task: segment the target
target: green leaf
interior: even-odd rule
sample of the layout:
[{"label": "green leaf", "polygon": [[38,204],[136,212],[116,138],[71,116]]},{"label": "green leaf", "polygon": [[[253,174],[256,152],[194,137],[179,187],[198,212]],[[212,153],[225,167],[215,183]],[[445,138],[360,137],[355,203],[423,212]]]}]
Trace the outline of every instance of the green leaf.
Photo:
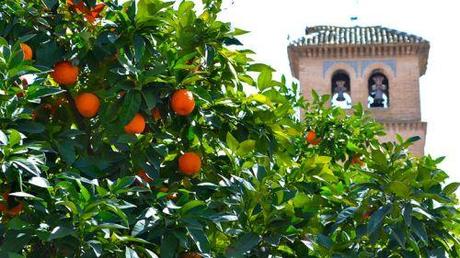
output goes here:
[{"label": "green leaf", "polygon": [[318,244],[328,249],[331,249],[333,245],[333,244],[332,240],[328,237],[322,234],[319,234],[317,238],[317,240]]},{"label": "green leaf", "polygon": [[452,183],[451,183],[444,188],[443,191],[446,195],[448,195],[452,194],[457,190],[460,185],[460,183],[456,182]]},{"label": "green leaf", "polygon": [[238,140],[234,137],[233,136],[230,132],[227,132],[226,137],[226,143],[229,148],[235,153],[239,146],[239,144]]},{"label": "green leaf", "polygon": [[406,242],[406,240],[402,225],[400,224],[398,224],[391,227],[391,237],[403,248],[405,248]]},{"label": "green leaf", "polygon": [[120,121],[122,125],[126,125],[127,124],[132,120],[137,112],[139,112],[141,103],[142,103],[142,97],[140,92],[136,90],[129,90],[125,96],[124,99],[123,104],[120,111],[119,116]]},{"label": "green leaf", "polygon": [[47,188],[50,187],[48,180],[42,177],[33,177],[27,182],[29,183],[36,186],[43,188]]},{"label": "green leaf", "polygon": [[132,249],[128,247],[126,247],[125,250],[125,258],[139,258],[139,257],[135,250]]},{"label": "green leaf", "polygon": [[10,129],[9,132],[9,145],[12,147],[20,143],[21,139],[21,134],[17,131],[13,129]]},{"label": "green leaf", "polygon": [[399,181],[392,181],[394,182],[390,182],[387,186],[387,189],[391,192],[395,194],[399,197],[404,198],[409,198],[411,193],[410,188],[406,185],[403,183]]},{"label": "green leaf", "polygon": [[75,148],[74,143],[72,140],[64,140],[60,142],[59,142],[57,146],[58,151],[63,160],[69,165],[72,165],[75,161],[77,157]]},{"label": "green leaf", "polygon": [[255,144],[256,144],[255,140],[245,140],[239,144],[239,149],[238,147],[237,153],[239,156],[243,156],[248,154],[254,150],[255,148]]},{"label": "green leaf", "polygon": [[161,242],[160,251],[160,258],[174,258],[178,244],[178,239],[174,236],[173,232],[165,232],[165,234],[163,234],[163,238]]},{"label": "green leaf", "polygon": [[225,252],[226,257],[238,257],[242,256],[247,252],[251,250],[256,246],[257,246],[261,239],[261,237],[253,233],[244,233],[239,236],[239,238],[235,241],[227,248],[226,253]]},{"label": "green leaf", "polygon": [[129,191],[128,187],[134,183],[135,177],[133,176],[129,176],[127,177],[119,178],[110,188],[113,193],[118,194],[128,191]]},{"label": "green leaf", "polygon": [[187,227],[188,232],[189,232],[191,237],[196,245],[198,249],[201,253],[208,253],[210,250],[210,244],[207,237],[202,228],[192,227]]},{"label": "green leaf", "polygon": [[412,219],[412,223],[411,228],[414,233],[426,244],[428,244],[428,237],[424,224],[422,224],[419,220],[414,217]]},{"label": "green leaf", "polygon": [[340,224],[342,223],[347,219],[353,215],[357,209],[356,207],[348,207],[341,211],[337,217],[335,224]]},{"label": "green leaf", "polygon": [[373,213],[368,224],[367,228],[367,232],[370,236],[372,234],[379,229],[385,217],[390,211],[392,207],[392,205],[390,204],[386,204],[378,209],[377,211]]},{"label": "green leaf", "polygon": [[407,226],[410,226],[412,222],[412,216],[411,218],[412,211],[412,207],[411,203],[406,203],[404,206],[403,213],[404,221]]},{"label": "green leaf", "polygon": [[183,214],[185,215],[193,210],[199,209],[203,209],[206,207],[206,203],[200,200],[192,200],[185,204],[181,209],[181,214]]},{"label": "green leaf", "polygon": [[49,241],[65,237],[74,233],[74,231],[73,229],[62,226],[56,226],[50,233],[48,240]]}]

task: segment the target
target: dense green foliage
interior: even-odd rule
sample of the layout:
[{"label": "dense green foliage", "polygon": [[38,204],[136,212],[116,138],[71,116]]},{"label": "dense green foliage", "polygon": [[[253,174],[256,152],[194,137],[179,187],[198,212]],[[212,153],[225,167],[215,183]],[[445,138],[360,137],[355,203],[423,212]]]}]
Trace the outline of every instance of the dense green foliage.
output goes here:
[{"label": "dense green foliage", "polygon": [[[460,217],[455,192],[459,184],[444,185],[448,175],[436,167],[442,159],[412,156],[406,149],[417,137],[393,143],[380,143],[376,138],[384,134],[382,126],[372,120],[358,104],[351,115],[340,109],[327,107],[328,97],[313,95],[314,101],[306,102],[296,97],[296,85],[287,86],[284,77],[279,81],[272,78],[273,68],[251,61],[252,50],[244,50],[236,37],[247,32],[217,20],[221,2],[217,0],[204,0],[200,9],[188,0],[178,3],[153,0],[128,1],[122,5],[110,0],[94,24],[63,0],[3,0],[0,9],[0,194],[10,193],[7,201],[4,194],[2,204],[10,207],[23,203],[24,209],[18,216],[1,212],[0,237],[0,257],[179,257],[186,252],[194,251],[208,257],[460,257]],[[58,86],[49,75],[54,63],[70,59],[81,71],[78,82],[70,87]],[[188,117],[177,116],[170,110],[169,99],[174,90],[186,88],[193,92],[196,102],[195,111]],[[75,108],[73,98],[80,92],[92,92],[101,99],[101,107],[97,116],[91,119],[82,118]],[[186,150],[200,153],[203,166],[199,175],[190,178],[178,172],[177,157]],[[140,135],[126,135],[122,129],[138,111],[147,119],[147,129]],[[34,49],[33,61],[24,61],[20,45],[23,41]],[[314,130],[322,141],[317,145],[307,144],[304,136]],[[155,180],[148,184],[135,175],[142,169]],[[155,106],[161,110],[161,120],[155,122],[150,113]],[[296,109],[302,107],[306,113],[302,121],[296,120]],[[34,82],[28,83],[21,78],[25,74],[35,74]],[[93,8],[97,1],[89,0],[83,3]]]}]

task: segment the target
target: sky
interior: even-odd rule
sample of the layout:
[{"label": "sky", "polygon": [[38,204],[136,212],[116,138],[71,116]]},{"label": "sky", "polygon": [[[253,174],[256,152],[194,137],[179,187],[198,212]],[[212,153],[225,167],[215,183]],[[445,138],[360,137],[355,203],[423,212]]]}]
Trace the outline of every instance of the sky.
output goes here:
[{"label": "sky", "polygon": [[[426,153],[434,157],[447,156],[441,166],[450,176],[452,181],[460,181],[460,125],[459,120],[460,90],[460,0],[389,0],[383,1],[367,0],[226,0],[220,19],[231,22],[236,27],[251,31],[240,39],[246,47],[256,52],[255,61],[269,64],[280,73],[292,78],[287,55],[287,46],[289,42],[302,36],[306,26],[324,25],[353,26],[357,25],[361,26],[380,25],[420,36],[430,41],[431,46],[426,74],[420,80],[422,120],[428,122],[428,130],[426,140]],[[351,16],[358,16],[358,21],[350,21]]]}]

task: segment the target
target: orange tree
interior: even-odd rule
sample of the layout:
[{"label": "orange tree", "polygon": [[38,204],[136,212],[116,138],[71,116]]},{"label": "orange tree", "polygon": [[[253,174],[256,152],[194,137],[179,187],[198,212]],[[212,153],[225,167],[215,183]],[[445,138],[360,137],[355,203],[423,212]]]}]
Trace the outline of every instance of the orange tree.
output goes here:
[{"label": "orange tree", "polygon": [[[426,157],[416,158],[405,150],[416,138],[390,143],[379,143],[377,137],[383,134],[382,126],[372,121],[358,105],[352,114],[326,107],[327,97],[314,96],[312,104],[296,98],[296,85],[287,86],[283,77],[279,82],[272,78],[273,68],[250,60],[251,51],[243,49],[236,36],[246,33],[217,19],[221,3],[216,0],[203,0],[199,9],[191,1],[167,2],[156,0],[127,1],[121,5],[114,1],[76,0],[4,0],[0,6],[0,130],[1,194],[0,257],[364,257],[459,257],[459,214],[454,193],[459,184],[443,185],[448,176],[436,166],[441,161]],[[297,121],[295,109],[301,106],[306,112],[304,121]]]}]

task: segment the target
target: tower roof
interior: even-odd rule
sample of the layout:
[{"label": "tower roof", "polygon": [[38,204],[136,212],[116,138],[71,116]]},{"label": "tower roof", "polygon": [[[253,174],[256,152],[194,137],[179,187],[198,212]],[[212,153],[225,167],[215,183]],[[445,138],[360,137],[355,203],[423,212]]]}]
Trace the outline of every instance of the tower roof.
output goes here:
[{"label": "tower roof", "polygon": [[298,78],[300,57],[313,58],[321,58],[338,59],[349,58],[378,57],[383,58],[393,56],[418,55],[420,76],[426,72],[430,43],[421,37],[381,26],[368,26],[364,27],[360,26],[349,27],[331,26],[320,25],[306,28],[306,35],[290,43],[288,47],[288,55],[290,62],[291,70],[294,77]]},{"label": "tower roof", "polygon": [[336,45],[372,45],[405,44],[410,44],[427,43],[429,42],[421,37],[381,26],[373,26],[365,27],[357,26],[351,27],[329,26],[320,25],[320,26],[306,27],[306,35],[290,44],[296,46],[313,46]]}]

